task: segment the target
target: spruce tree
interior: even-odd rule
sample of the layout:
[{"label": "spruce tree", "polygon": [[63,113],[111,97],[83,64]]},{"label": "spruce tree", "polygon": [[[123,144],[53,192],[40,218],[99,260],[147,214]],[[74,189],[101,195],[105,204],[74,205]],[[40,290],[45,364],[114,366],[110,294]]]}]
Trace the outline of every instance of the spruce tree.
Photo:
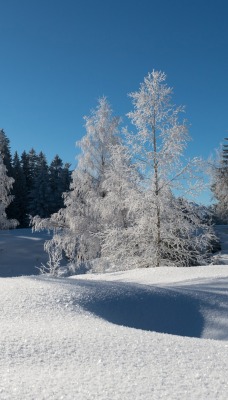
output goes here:
[{"label": "spruce tree", "polygon": [[[47,161],[45,156],[41,151],[37,157],[36,155],[35,162],[36,162],[34,172],[34,178],[31,189],[29,193],[29,201],[30,199],[29,208],[30,214],[33,216],[38,215],[43,218],[49,217],[50,213],[50,197],[51,193],[49,181],[49,174]],[[34,167],[33,163],[31,167]]]},{"label": "spruce tree", "polygon": [[70,188],[70,185],[72,181],[72,171],[70,170],[71,164],[69,163],[65,163],[63,167],[60,175],[60,179],[62,191],[62,193],[68,192]]},{"label": "spruce tree", "polygon": [[10,146],[10,142],[3,129],[0,129],[0,151],[3,161],[3,162],[7,169],[8,176],[12,176],[12,160]]},{"label": "spruce tree", "polygon": [[15,152],[12,163],[12,173],[14,180],[13,188],[12,190],[13,200],[9,207],[10,215],[14,218],[18,220],[19,226],[23,228],[28,226],[29,221],[27,214],[27,190],[25,176],[21,164],[19,157],[17,152]]},{"label": "spruce tree", "polygon": [[[10,141],[3,129],[0,129],[0,152],[2,157],[3,163],[6,166],[7,174],[10,177],[14,176],[13,175],[12,160],[10,146]],[[10,219],[14,218],[14,216],[11,212],[11,204],[9,204],[9,205],[6,209],[6,213],[8,218]],[[10,194],[12,195],[12,186],[9,193]]]},{"label": "spruce tree", "polygon": [[29,194],[31,190],[32,190],[37,173],[38,169],[37,170],[38,158],[36,151],[33,148],[29,151],[28,155],[27,170],[27,176],[26,178],[28,190]]},{"label": "spruce tree", "polygon": [[52,214],[56,212],[61,208],[64,206],[63,197],[62,195],[65,190],[64,189],[62,179],[63,166],[63,162],[62,161],[58,155],[57,154],[51,163],[49,169],[50,191],[50,214]]},{"label": "spruce tree", "polygon": [[[219,155],[217,163],[214,163],[212,170],[212,182],[211,189],[214,196],[217,202],[215,206],[215,213],[217,218],[222,222],[228,223],[228,145],[224,143]],[[228,140],[226,137],[225,140]]]},{"label": "spruce tree", "polygon": [[11,202],[12,201],[12,197],[9,193],[12,188],[13,182],[14,181],[12,177],[8,177],[7,173],[7,169],[3,161],[1,154],[0,155],[0,229],[8,229],[17,227],[18,221],[12,219],[8,219],[6,213],[6,209]]}]

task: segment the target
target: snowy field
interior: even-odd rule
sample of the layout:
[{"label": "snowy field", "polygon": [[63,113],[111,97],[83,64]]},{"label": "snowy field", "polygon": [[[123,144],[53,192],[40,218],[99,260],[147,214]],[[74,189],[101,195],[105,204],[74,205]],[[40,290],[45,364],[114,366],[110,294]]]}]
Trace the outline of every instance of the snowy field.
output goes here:
[{"label": "snowy field", "polygon": [[0,302],[1,306],[0,323],[0,400],[18,400],[31,399],[110,400],[197,399],[228,399],[228,280],[227,249],[228,227],[221,227],[220,232],[223,243],[221,264],[205,267],[144,269],[100,275],[82,275],[70,278],[54,279],[42,276],[18,276],[24,274],[33,274],[38,271],[34,267],[45,261],[42,245],[44,239],[41,234],[31,235],[30,230],[19,230],[0,233]]},{"label": "snowy field", "polygon": [[48,258],[43,248],[45,240],[48,240],[51,236],[47,233],[41,233],[37,232],[32,234],[31,229],[18,229],[16,230],[0,231],[0,277],[9,277],[25,275],[39,274],[38,268],[42,263],[46,263]]}]

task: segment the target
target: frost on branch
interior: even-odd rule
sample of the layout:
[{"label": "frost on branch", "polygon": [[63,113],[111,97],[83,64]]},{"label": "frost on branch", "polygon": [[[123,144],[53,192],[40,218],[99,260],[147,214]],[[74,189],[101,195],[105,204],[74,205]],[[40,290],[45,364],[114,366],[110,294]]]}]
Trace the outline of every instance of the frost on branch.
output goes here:
[{"label": "frost on branch", "polygon": [[[34,219],[35,229],[55,229],[59,232],[55,233],[52,240],[53,246],[59,246],[71,265],[73,264],[76,269],[84,265],[86,266],[89,261],[99,257],[101,253],[101,241],[100,234],[103,230],[103,220],[101,216],[100,203],[103,198],[107,195],[103,184],[106,170],[110,162],[110,146],[118,144],[118,132],[119,118],[112,116],[112,111],[109,104],[105,98],[101,98],[96,109],[91,112],[90,116],[85,117],[85,122],[86,133],[80,142],[77,143],[81,150],[81,153],[78,159],[78,165],[72,175],[72,179],[71,190],[64,195],[64,202],[65,208],[54,214],[47,220]],[[58,234],[58,242],[56,245],[57,236]],[[51,245],[49,250],[52,251]]]},{"label": "frost on branch", "polygon": [[184,107],[177,107],[171,103],[172,89],[165,84],[166,77],[164,73],[154,71],[145,78],[138,92],[129,94],[133,102],[133,111],[128,114],[133,126],[132,132],[126,128],[121,136],[118,131],[119,118],[113,117],[111,109],[106,99],[102,97],[97,107],[85,120],[86,134],[78,144],[81,149],[77,167],[72,176],[71,190],[64,195],[64,208],[47,220],[34,219],[36,229],[50,228],[54,230],[53,240],[46,246],[50,259],[49,269],[56,271],[59,267],[60,257],[66,257],[73,269],[79,271],[91,269],[96,272],[111,269],[123,269],[135,267],[156,267],[162,265],[187,266],[207,263],[210,257],[211,249],[214,233],[209,221],[202,218],[195,204],[187,200],[186,196],[195,192],[202,185],[199,159],[185,160],[184,153],[189,139],[186,121],[182,117]]},{"label": "frost on branch", "polygon": [[189,139],[186,121],[181,118],[183,107],[177,107],[171,103],[172,89],[167,86],[165,82],[166,78],[165,73],[154,71],[145,78],[138,91],[130,94],[134,109],[128,115],[134,127],[133,133],[125,130],[126,140],[136,169],[140,171],[142,176],[141,187],[141,194],[135,215],[133,235],[136,237],[132,243],[137,246],[140,259],[145,259],[144,265],[157,266],[171,263],[178,266],[187,266],[197,263],[204,263],[203,258],[207,259],[211,241],[214,235],[212,229],[196,215],[195,210],[187,200],[183,201],[180,207],[179,197],[184,198],[188,192],[192,193],[202,184],[199,172],[199,160],[184,161],[184,151]]}]

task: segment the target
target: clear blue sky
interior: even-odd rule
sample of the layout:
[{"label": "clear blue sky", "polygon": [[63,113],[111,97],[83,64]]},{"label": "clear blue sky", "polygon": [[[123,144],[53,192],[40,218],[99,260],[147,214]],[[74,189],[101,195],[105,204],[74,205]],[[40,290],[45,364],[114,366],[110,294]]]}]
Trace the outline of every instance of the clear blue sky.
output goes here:
[{"label": "clear blue sky", "polygon": [[0,125],[5,131],[11,142],[12,154],[16,149],[20,153],[33,147],[39,152],[41,150],[47,155],[49,162],[57,152],[63,160],[71,162],[74,168],[76,151],[75,142],[84,135],[83,116],[96,106],[98,98],[103,95],[107,96],[116,114],[124,115],[131,110],[131,103],[126,93],[137,90],[145,75],[154,69],[162,70],[168,75],[168,85],[174,88],[174,103],[186,105],[186,116],[190,124],[190,133],[193,140],[189,146],[189,155],[208,157],[228,133],[228,0],[223,0],[0,0]]}]

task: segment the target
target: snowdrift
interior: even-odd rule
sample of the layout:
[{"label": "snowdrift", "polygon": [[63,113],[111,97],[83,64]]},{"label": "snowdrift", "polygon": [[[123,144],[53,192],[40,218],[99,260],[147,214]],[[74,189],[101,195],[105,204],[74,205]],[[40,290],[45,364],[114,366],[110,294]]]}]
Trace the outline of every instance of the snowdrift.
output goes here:
[{"label": "snowdrift", "polygon": [[[36,276],[0,278],[0,399],[5,400],[43,399],[112,400],[132,400],[133,395],[136,400],[176,399],[226,399],[228,392],[227,374],[228,368],[228,265],[217,265],[208,267],[141,269],[107,274],[93,275],[88,274],[69,278],[54,279],[46,276]],[[21,259],[14,251],[9,251],[10,247],[8,239],[4,237],[8,258],[5,252],[6,267],[11,265],[18,274],[24,269],[22,260],[26,261],[28,273],[31,260],[26,244],[31,243],[30,251],[35,255],[43,239],[31,240],[30,235],[17,231],[11,234]]]}]

